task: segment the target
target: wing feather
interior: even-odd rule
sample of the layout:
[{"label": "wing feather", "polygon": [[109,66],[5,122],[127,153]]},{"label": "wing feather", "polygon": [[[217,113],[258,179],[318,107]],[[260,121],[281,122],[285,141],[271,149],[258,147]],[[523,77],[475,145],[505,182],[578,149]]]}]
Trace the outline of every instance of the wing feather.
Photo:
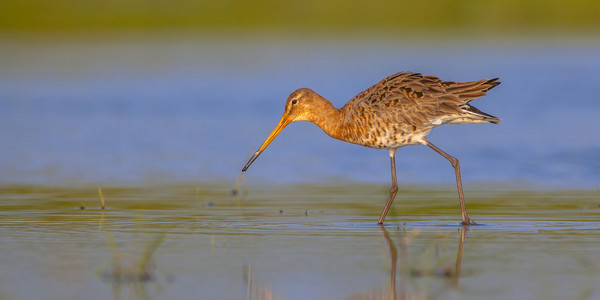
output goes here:
[{"label": "wing feather", "polygon": [[474,99],[485,95],[487,91],[499,84],[498,79],[483,79],[479,81],[467,82],[458,82],[444,81],[434,76],[424,76],[420,73],[408,72],[400,72],[385,78],[371,87],[363,91],[349,101],[343,108],[350,114],[356,113],[370,114],[369,119],[374,118],[389,123],[399,123],[419,126],[431,123],[432,121],[453,115],[459,115],[465,113],[461,106]]}]

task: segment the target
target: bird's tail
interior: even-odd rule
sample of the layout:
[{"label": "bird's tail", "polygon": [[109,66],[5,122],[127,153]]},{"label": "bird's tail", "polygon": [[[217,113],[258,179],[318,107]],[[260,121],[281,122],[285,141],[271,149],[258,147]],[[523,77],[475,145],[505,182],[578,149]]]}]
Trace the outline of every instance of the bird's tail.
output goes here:
[{"label": "bird's tail", "polygon": [[459,106],[462,110],[464,112],[470,115],[483,122],[487,122],[495,124],[501,123],[501,119],[483,112],[475,107],[471,105],[467,104],[464,104]]},{"label": "bird's tail", "polygon": [[472,100],[486,95],[486,91],[487,92],[500,84],[498,77],[493,79],[483,79],[478,81],[466,82],[442,82],[442,85],[446,87],[446,92],[453,94],[459,97],[463,103],[467,103]]},{"label": "bird's tail", "polygon": [[447,91],[459,97],[461,103],[459,106],[465,114],[464,116],[466,119],[459,120],[455,123],[487,123],[487,122],[496,124],[502,121],[496,117],[483,112],[468,103],[472,100],[486,95],[487,92],[500,84],[499,78],[492,79],[483,79],[478,81],[468,82],[444,82]]}]

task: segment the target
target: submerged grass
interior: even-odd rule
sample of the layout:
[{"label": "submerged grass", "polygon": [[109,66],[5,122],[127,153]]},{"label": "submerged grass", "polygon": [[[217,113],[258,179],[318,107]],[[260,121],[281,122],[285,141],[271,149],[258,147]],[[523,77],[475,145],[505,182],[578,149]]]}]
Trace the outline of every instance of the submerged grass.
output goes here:
[{"label": "submerged grass", "polygon": [[154,263],[153,256],[155,252],[164,240],[166,233],[156,235],[147,242],[139,254],[135,255],[124,253],[120,251],[114,236],[112,232],[107,232],[106,237],[107,245],[111,255],[111,259],[110,268],[102,267],[99,272],[101,277],[108,281],[122,283],[141,282],[152,281],[155,277]]},{"label": "submerged grass", "polygon": [[98,186],[98,191],[101,202],[101,209],[104,210],[105,208],[105,198],[102,193],[102,189],[99,187]]},{"label": "submerged grass", "polygon": [[[0,209],[5,212],[45,209],[57,210],[88,208],[100,197],[101,209],[106,207],[106,191],[111,195],[111,211],[140,210],[170,211],[189,208],[191,204],[196,211],[216,214],[232,208],[238,213],[249,214],[270,206],[273,213],[309,217],[316,217],[333,212],[348,214],[375,216],[379,214],[389,191],[388,185],[351,183],[272,185],[246,186],[239,177],[234,187],[227,183],[215,183],[160,185],[156,186],[92,188],[80,187],[61,187],[30,185],[0,185]],[[560,220],[595,220],[600,210],[600,189],[559,190],[547,189],[524,190],[520,185],[516,190],[506,186],[500,188],[492,186],[488,188],[465,189],[465,200],[470,214],[481,217],[494,216],[500,214],[506,217]],[[453,216],[459,213],[455,187],[448,185],[404,185],[400,187],[390,215],[393,220],[400,216]]]}]

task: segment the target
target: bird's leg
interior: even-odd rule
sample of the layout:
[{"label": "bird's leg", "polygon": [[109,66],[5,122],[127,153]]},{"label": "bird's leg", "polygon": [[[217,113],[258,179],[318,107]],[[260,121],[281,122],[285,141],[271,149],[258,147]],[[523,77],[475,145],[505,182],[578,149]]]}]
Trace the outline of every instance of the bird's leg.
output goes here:
[{"label": "bird's leg", "polygon": [[431,143],[427,140],[425,140],[427,145],[435,151],[450,161],[455,171],[458,192],[461,211],[462,217],[462,225],[476,225],[476,223],[471,219],[468,216],[466,209],[463,192],[460,171],[459,160],[446,153]]},{"label": "bird's leg", "polygon": [[395,158],[395,154],[397,149],[390,149],[389,151],[391,163],[392,183],[392,185],[390,191],[390,195],[378,222],[378,224],[383,224],[385,218],[397,193],[398,189],[398,187],[396,175]]}]

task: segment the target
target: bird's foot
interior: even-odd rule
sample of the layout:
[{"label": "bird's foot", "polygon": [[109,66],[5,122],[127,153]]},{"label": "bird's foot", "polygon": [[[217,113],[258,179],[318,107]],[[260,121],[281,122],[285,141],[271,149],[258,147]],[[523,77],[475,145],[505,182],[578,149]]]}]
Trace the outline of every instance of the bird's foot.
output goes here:
[{"label": "bird's foot", "polygon": [[461,223],[461,225],[465,226],[468,225],[477,225],[477,223],[473,220],[467,217],[467,220],[463,220]]}]

